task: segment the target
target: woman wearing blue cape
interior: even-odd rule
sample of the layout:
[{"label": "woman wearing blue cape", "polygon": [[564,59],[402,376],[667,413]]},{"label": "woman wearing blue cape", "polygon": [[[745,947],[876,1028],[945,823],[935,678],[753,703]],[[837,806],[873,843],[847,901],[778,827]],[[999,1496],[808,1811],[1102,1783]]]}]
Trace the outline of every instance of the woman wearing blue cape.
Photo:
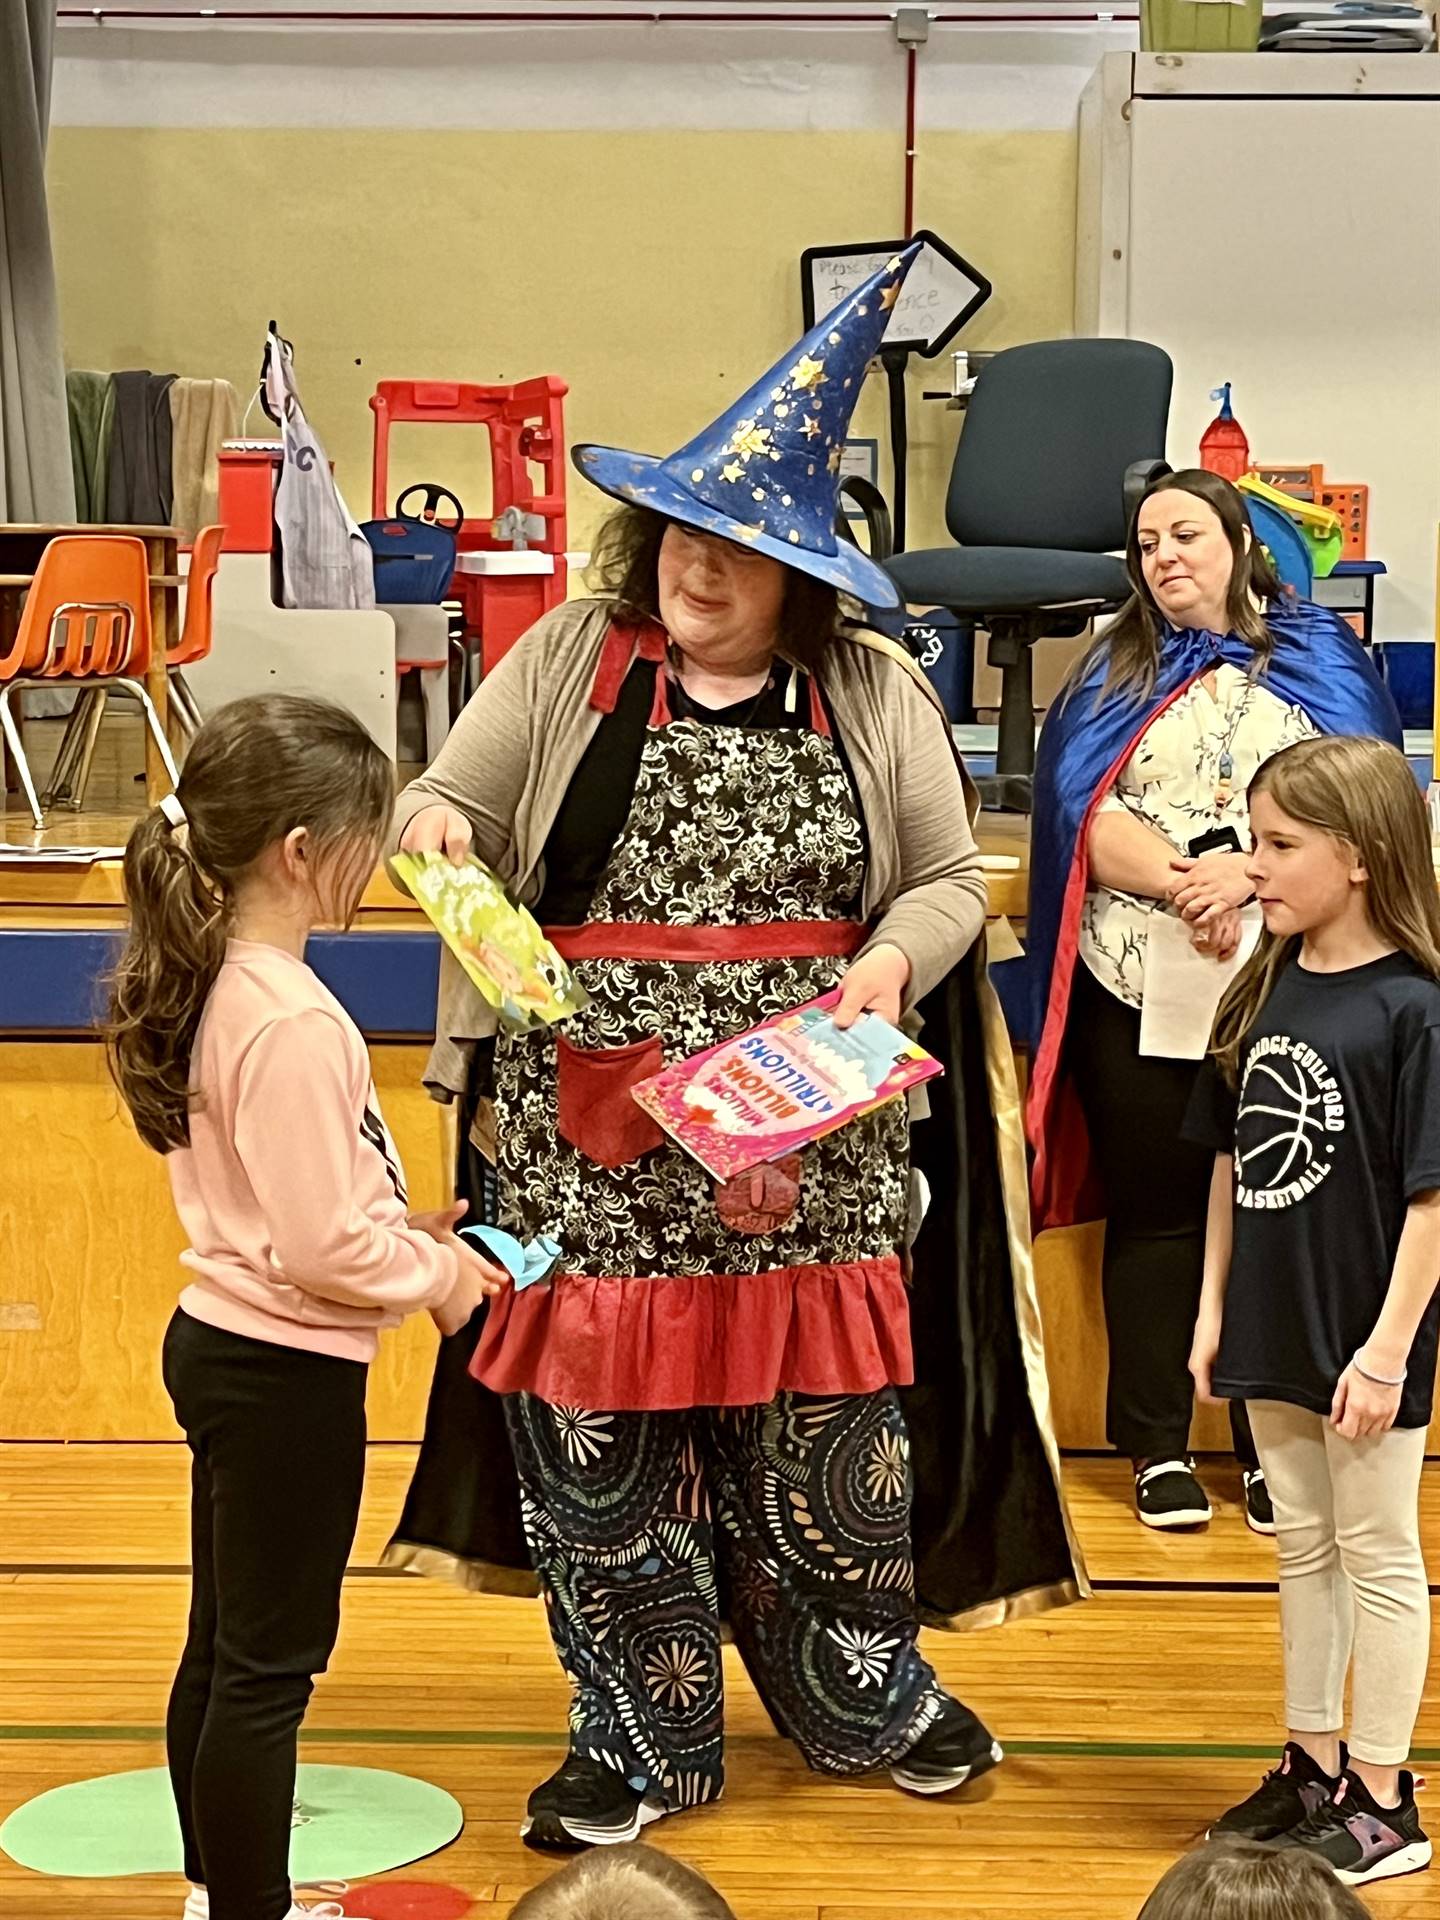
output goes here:
[{"label": "woman wearing blue cape", "polygon": [[[1193,1399],[1187,1362],[1201,1283],[1205,1210],[1212,1156],[1181,1138],[1189,1095],[1218,1000],[1258,915],[1243,868],[1250,845],[1246,800],[1249,780],[1272,753],[1310,734],[1368,734],[1401,744],[1399,716],[1362,646],[1338,616],[1283,589],[1235,487],[1202,470],[1161,477],[1142,498],[1130,531],[1126,558],[1135,593],[1078,668],[1040,733],[1034,793],[1027,979],[1032,1070],[1028,1112],[1035,1230],[1106,1217],[1102,1291],[1110,1345],[1107,1438],[1133,1462],[1137,1517],[1154,1528],[1203,1526],[1212,1512],[1187,1451]],[[1256,1531],[1273,1532],[1273,1515],[1241,1405],[1231,1410],[1235,1445],[1245,1472],[1247,1520]],[[1189,1018],[1174,1019],[1177,993]]]},{"label": "woman wearing blue cape", "polygon": [[[461,1189],[477,1216],[563,1249],[554,1278],[504,1295],[483,1323],[443,1344],[415,1477],[389,1560],[495,1591],[540,1591],[573,1698],[566,1758],[529,1796],[522,1832],[533,1847],[623,1843],[654,1819],[714,1802],[724,1787],[723,1619],[776,1726],[817,1770],[842,1777],[878,1771],[915,1794],[957,1790],[1001,1758],[989,1729],[940,1683],[919,1642],[919,1624],[979,1624],[1076,1597],[1082,1586],[1060,1499],[1029,1253],[1023,1146],[1009,1045],[983,966],[985,887],[971,828],[974,799],[946,722],[906,654],[840,619],[841,604],[895,605],[889,577],[836,531],[838,472],[846,428],[914,248],[853,293],[715,421],[668,459],[585,445],[574,456],[585,477],[623,503],[597,543],[597,597],[553,610],[489,674],[427,774],[400,797],[394,834],[406,850],[476,851],[535,912],[590,997],[556,1032],[502,1032],[455,968],[444,972],[429,1083],[461,1106]],[[628,1095],[640,1078],[838,987],[845,1013],[911,1018],[947,1071],[927,1084],[928,1114],[893,1103],[754,1173],[717,1184]]]}]

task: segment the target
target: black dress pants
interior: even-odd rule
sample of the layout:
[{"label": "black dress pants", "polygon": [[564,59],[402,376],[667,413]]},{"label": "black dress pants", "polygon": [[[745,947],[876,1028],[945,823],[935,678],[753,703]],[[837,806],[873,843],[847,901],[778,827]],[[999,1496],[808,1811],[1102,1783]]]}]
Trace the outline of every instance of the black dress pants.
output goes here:
[{"label": "black dress pants", "polygon": [[[1065,1050],[1107,1196],[1102,1288],[1109,1346],[1107,1435],[1113,1447],[1137,1460],[1185,1456],[1194,1400],[1188,1364],[1202,1281],[1205,1224],[1214,1155],[1181,1137],[1198,1064],[1139,1055],[1140,1015],[1099,984],[1081,961],[1077,961]],[[1230,1402],[1234,1450],[1244,1466],[1254,1467],[1257,1459],[1243,1402]]]},{"label": "black dress pants", "polygon": [[342,1580],[357,1524],[365,1461],[365,1364],[250,1339],[209,1327],[177,1310],[166,1335],[164,1379],[192,1451],[192,1595],[187,1640],[168,1706],[167,1751],[189,1879],[209,1890],[211,1920],[285,1920],[292,1906],[288,1868],[298,1732],[316,1675],[325,1669],[337,1637]]}]

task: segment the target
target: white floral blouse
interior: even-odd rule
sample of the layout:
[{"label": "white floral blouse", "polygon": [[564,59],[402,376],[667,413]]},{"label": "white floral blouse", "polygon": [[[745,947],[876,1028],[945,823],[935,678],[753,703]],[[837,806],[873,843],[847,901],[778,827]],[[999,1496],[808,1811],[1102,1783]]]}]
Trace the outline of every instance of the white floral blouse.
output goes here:
[{"label": "white floral blouse", "polygon": [[[1251,845],[1246,797],[1248,785],[1262,763],[1278,751],[1319,731],[1302,709],[1284,701],[1230,663],[1217,667],[1213,695],[1202,677],[1173,702],[1147,729],[1098,811],[1130,811],[1183,854],[1195,838],[1217,827],[1234,826],[1245,849]],[[1105,988],[1133,1008],[1141,1008],[1148,927],[1151,915],[1171,911],[1163,902],[1096,884],[1086,893],[1078,949],[1087,968]],[[1229,752],[1229,799],[1220,803],[1221,760]]]}]

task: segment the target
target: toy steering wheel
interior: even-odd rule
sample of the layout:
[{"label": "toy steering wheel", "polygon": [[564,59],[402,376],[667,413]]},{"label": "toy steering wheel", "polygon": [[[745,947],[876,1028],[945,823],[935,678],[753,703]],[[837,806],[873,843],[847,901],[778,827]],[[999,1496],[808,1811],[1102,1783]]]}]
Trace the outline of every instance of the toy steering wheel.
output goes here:
[{"label": "toy steering wheel", "polygon": [[[416,483],[410,487],[396,500],[395,516],[415,518],[437,525],[453,533],[459,533],[464,521],[464,510],[458,498],[447,489],[434,483]],[[406,503],[416,492],[424,495],[424,506],[419,515],[407,515]],[[446,502],[454,509],[454,524],[450,526],[436,518],[441,501]]]}]

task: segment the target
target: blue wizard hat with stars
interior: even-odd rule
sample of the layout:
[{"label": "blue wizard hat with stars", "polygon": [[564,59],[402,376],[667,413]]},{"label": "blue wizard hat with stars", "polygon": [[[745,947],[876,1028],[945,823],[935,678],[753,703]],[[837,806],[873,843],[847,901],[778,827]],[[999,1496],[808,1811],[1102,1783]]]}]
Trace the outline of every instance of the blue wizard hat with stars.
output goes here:
[{"label": "blue wizard hat with stars", "polygon": [[878,351],[903,281],[921,246],[907,247],[821,321],[715,422],[667,459],[594,445],[577,445],[572,456],[579,470],[604,492],[692,528],[744,544],[820,579],[874,607],[895,607],[900,601],[895,585],[881,568],[835,530],[841,453],[868,364]]}]

